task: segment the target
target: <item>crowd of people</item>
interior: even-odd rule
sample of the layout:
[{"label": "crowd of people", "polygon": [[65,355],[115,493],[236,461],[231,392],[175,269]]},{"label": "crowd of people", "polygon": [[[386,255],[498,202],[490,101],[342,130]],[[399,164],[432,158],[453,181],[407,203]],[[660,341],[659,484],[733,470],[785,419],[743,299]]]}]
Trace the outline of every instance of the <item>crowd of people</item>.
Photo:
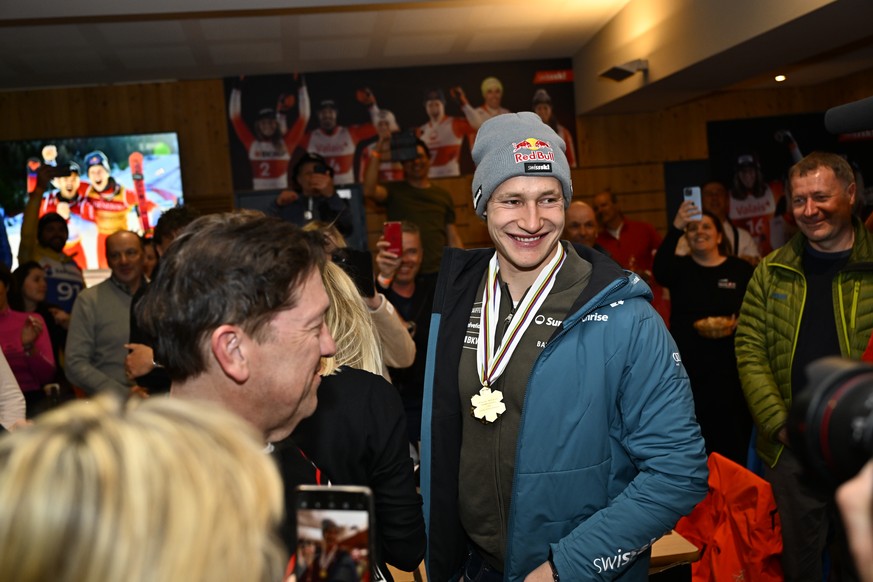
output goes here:
[{"label": "crowd of people", "polygon": [[[855,180],[844,158],[817,152],[797,161],[788,175],[786,216],[797,233],[781,246],[747,232],[749,197],[769,197],[753,180],[754,160],[740,159],[736,184],[704,183],[701,208],[685,200],[663,236],[650,223],[626,218],[619,195],[609,190],[574,198],[572,145],[547,117],[548,93],[534,98],[539,112],[508,113],[500,105],[501,82],[491,77],[482,82],[483,106],[466,106],[467,122],[442,120],[440,91],[425,96],[433,131],[448,122],[459,136],[474,134],[471,208],[485,222],[493,248],[466,250],[456,227],[453,197],[431,180],[434,161],[425,127],[411,154],[399,160],[390,140],[395,123],[368,93],[360,97],[380,124],[363,170],[363,193],[401,225],[400,252],[383,235],[372,253],[346,247],[350,214],[336,193],[350,167],[320,153],[309,153],[289,170],[288,149],[304,138],[299,127],[285,128],[276,113],[294,99],[262,113],[254,132],[235,121],[253,151],[272,147],[270,184],[291,176],[271,215],[249,211],[204,215],[180,206],[163,214],[148,241],[125,229],[106,233],[103,252],[111,275],[87,289],[80,269],[63,250],[69,236],[65,219],[56,213],[26,214],[18,269],[0,268],[0,424],[11,434],[0,436],[0,579],[43,580],[62,570],[68,580],[125,579],[391,580],[390,567],[412,572],[425,558],[431,580],[646,580],[651,546],[709,493],[707,455],[717,453],[744,467],[759,458],[779,511],[785,580],[819,580],[830,569],[854,580],[850,551],[869,562],[870,549],[855,539],[846,544],[832,493],[808,480],[785,427],[792,401],[806,383],[805,364],[830,354],[856,359],[873,352],[873,238],[854,214]],[[296,527],[295,490],[298,485],[357,485],[371,490],[376,526],[367,557],[347,546],[348,529],[324,518],[317,533]],[[323,101],[316,110],[325,135],[335,132],[336,105]],[[841,489],[841,506],[856,508],[860,487]],[[34,195],[41,197],[51,176],[42,168]],[[296,106],[309,117],[308,97],[302,84]],[[848,533],[873,531],[854,516]],[[231,117],[239,114],[239,92],[231,97]]]}]

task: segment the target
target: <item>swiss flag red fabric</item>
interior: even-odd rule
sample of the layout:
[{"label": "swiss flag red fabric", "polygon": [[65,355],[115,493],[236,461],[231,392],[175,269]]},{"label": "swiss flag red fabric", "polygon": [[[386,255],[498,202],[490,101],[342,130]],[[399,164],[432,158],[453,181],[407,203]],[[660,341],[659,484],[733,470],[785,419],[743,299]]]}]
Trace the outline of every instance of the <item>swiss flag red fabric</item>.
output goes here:
[{"label": "swiss flag red fabric", "polygon": [[716,453],[709,455],[709,494],[689,515],[680,519],[674,530],[701,549],[701,559],[692,564],[692,578],[696,582],[743,580],[749,582],[781,582],[783,578],[780,557],[782,549],[781,526],[770,484],[752,472]]}]

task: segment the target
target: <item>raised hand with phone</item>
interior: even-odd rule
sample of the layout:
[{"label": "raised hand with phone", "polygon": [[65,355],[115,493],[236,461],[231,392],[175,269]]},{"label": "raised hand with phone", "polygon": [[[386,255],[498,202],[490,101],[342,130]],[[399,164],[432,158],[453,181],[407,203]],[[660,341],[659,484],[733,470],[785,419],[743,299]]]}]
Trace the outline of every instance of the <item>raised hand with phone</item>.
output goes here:
[{"label": "raised hand with phone", "polygon": [[383,234],[376,244],[378,250],[375,261],[377,268],[377,275],[378,281],[381,286],[386,288],[390,287],[397,273],[401,266],[403,250],[402,237],[402,230],[400,222],[386,222],[383,226]]},{"label": "raised hand with phone", "polygon": [[683,188],[683,200],[690,201],[695,205],[695,212],[693,215],[692,220],[702,220],[702,215],[703,207],[700,187],[695,186]]},{"label": "raised hand with phone", "polygon": [[678,229],[684,231],[691,222],[699,221],[702,215],[702,211],[700,207],[695,204],[692,200],[687,199],[682,202],[672,224]]}]

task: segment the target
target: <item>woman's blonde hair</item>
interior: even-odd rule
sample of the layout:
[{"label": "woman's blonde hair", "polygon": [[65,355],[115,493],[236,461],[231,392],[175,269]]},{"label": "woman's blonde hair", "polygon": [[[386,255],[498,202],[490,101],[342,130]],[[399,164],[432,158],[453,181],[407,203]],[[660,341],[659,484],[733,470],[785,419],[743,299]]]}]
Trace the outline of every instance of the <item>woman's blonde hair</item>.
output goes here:
[{"label": "woman's blonde hair", "polygon": [[322,359],[322,375],[329,375],[342,366],[365,370],[378,375],[382,375],[382,362],[381,345],[371,316],[352,279],[336,263],[328,262],[323,271],[323,282],[331,303],[326,315],[326,323],[336,344],[336,351],[333,357]]},{"label": "woman's blonde hair", "polygon": [[66,405],[39,418],[35,424],[0,439],[0,580],[72,582],[121,580],[139,582],[163,582],[173,580],[278,580],[282,578],[284,554],[275,532],[283,509],[283,490],[278,472],[250,426],[232,414],[207,403],[165,398],[125,403],[115,396],[106,395]]}]

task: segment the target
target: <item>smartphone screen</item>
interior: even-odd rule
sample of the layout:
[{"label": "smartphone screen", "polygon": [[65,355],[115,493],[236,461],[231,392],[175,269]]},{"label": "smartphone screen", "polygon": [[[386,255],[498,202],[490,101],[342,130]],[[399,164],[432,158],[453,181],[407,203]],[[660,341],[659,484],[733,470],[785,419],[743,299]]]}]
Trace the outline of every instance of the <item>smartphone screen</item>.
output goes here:
[{"label": "smartphone screen", "polygon": [[385,222],[383,226],[383,236],[390,245],[387,250],[401,257],[403,251],[402,238],[402,232],[401,223],[397,221],[392,221],[390,222]]},{"label": "smartphone screen", "polygon": [[417,140],[417,136],[410,130],[392,133],[390,140],[391,156],[391,160],[401,162],[410,160],[414,160],[418,157]]},{"label": "smartphone screen", "polygon": [[693,187],[685,187],[683,191],[683,196],[684,200],[691,200],[696,206],[698,210],[698,213],[692,217],[692,220],[702,220],[702,210],[701,189],[695,186]]},{"label": "smartphone screen", "polygon": [[296,555],[295,572],[298,582],[333,581],[353,582],[384,579],[373,564],[373,513],[372,494],[368,487],[344,486],[299,486],[295,497],[296,525],[298,539]]}]

